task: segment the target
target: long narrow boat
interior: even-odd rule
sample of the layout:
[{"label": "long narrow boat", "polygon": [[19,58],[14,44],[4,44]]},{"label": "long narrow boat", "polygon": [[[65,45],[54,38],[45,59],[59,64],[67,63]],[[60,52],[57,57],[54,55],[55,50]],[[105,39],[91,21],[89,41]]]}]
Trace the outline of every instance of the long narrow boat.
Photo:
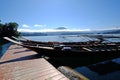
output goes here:
[{"label": "long narrow boat", "polygon": [[[120,42],[110,42],[109,40],[109,43],[104,43],[103,40],[104,42],[104,38],[103,37],[99,37],[99,39],[94,41],[93,39],[93,41],[79,42],[52,42],[54,41],[48,42],[35,41],[22,37],[19,38],[12,36],[12,38],[21,42],[23,43],[21,44],[30,45],[42,45],[40,46],[45,45],[52,46],[58,44],[66,45],[71,46],[69,45],[76,46],[81,45],[85,46],[89,45],[87,46],[97,46],[102,45],[111,44],[120,45]],[[116,37],[114,38],[118,38],[120,37]],[[98,38],[98,37],[97,36],[97,38]],[[103,42],[103,43],[102,44],[102,42]]]},{"label": "long narrow boat", "polygon": [[53,43],[51,42],[47,42],[35,41],[22,37],[17,38],[17,37],[12,36],[13,39],[17,41],[20,41],[22,44],[27,45],[34,45],[32,46],[38,45],[42,45],[40,46],[46,45],[47,46],[48,44],[49,47],[53,45]]},{"label": "long narrow boat", "polygon": [[81,56],[85,55],[83,56],[94,55],[101,55],[101,56],[106,54],[109,55],[112,53],[119,53],[120,51],[120,45],[112,44],[97,45],[93,46],[94,45],[90,46],[92,45],[68,45],[58,44],[50,46],[48,45],[50,44],[41,44],[40,46],[40,42],[38,45],[27,45],[23,44],[20,42],[18,42],[7,37],[5,37],[3,38],[12,42],[20,45],[24,47],[28,48],[37,52],[41,54],[46,54],[44,55],[52,57],[55,56],[60,56],[58,57],[65,56],[79,56],[77,55]]},{"label": "long narrow boat", "polygon": [[[71,66],[71,63],[76,65],[76,62],[77,64],[80,63],[82,66],[82,64],[85,65],[88,63],[95,63],[97,62],[106,60],[118,57],[120,57],[120,45],[115,44],[111,43],[113,44],[96,45],[96,46],[91,45],[93,46],[85,45],[60,45],[60,44],[58,45],[48,46],[49,44],[46,45],[46,44],[43,45],[42,43],[40,46],[40,42],[38,45],[30,45],[28,44],[26,45],[21,42],[18,42],[10,38],[6,37],[3,38],[9,41],[22,46],[37,52],[40,56],[42,55],[50,57],[50,58],[59,62],[62,62],[62,65],[64,62],[64,65],[70,64]],[[78,62],[76,61],[80,61]]]}]

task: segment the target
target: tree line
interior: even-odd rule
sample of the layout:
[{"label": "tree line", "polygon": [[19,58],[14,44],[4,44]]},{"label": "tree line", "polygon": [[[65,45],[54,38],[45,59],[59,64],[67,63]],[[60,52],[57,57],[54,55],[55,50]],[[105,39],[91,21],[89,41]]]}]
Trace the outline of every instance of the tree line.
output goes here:
[{"label": "tree line", "polygon": [[19,25],[15,22],[11,22],[3,24],[2,24],[0,20],[0,37],[8,37],[15,36],[19,36],[19,32],[17,30]]}]

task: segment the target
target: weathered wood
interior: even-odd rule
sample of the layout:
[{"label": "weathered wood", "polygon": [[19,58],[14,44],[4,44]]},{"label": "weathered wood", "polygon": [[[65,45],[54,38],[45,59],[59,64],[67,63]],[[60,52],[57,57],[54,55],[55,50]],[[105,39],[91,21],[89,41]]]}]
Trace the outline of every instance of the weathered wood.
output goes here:
[{"label": "weathered wood", "polygon": [[63,66],[62,66],[57,69],[60,71],[67,77],[71,80],[89,80],[89,79],[76,71],[69,67]]},{"label": "weathered wood", "polygon": [[84,50],[88,51],[92,51],[93,50],[83,47]]},{"label": "weathered wood", "polygon": [[7,37],[2,37],[5,39],[9,41],[17,44],[22,45],[21,42],[18,42]]},{"label": "weathered wood", "polygon": [[60,72],[48,62],[43,58],[38,58],[38,56],[36,52],[28,50],[27,48],[24,48],[20,46],[15,45],[11,45],[5,54],[0,60],[0,80],[70,80],[67,78]]}]

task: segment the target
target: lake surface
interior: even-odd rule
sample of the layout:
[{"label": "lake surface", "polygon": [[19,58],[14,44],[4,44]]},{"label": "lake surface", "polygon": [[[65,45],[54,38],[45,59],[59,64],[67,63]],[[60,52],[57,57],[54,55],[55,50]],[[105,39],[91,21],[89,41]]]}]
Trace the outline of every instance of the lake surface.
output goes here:
[{"label": "lake surface", "polygon": [[91,40],[96,40],[98,39],[86,37],[73,35],[67,35],[61,36],[63,35],[59,35],[57,36],[25,36],[26,38],[37,41],[49,42],[50,41],[63,42],[79,42],[79,41],[83,42]]},{"label": "lake surface", "polygon": [[[114,59],[105,61],[94,64],[89,65],[85,66],[79,66],[74,68],[74,70],[75,70],[81,73],[87,77],[91,80],[120,80],[120,58],[116,58]],[[51,41],[66,42],[74,42],[83,41],[81,42],[92,40],[96,40],[98,39],[86,37],[73,35],[69,36],[71,35],[63,35],[65,36],[59,35],[61,36],[25,36],[26,38],[37,41],[47,41],[45,42]],[[107,41],[105,42],[120,42],[120,38],[116,38],[106,39],[108,38],[104,39]],[[117,34],[114,35],[119,36],[120,36],[120,34],[115,35]],[[110,34],[105,34],[108,35],[112,35]],[[80,63],[78,62],[80,61],[76,62],[76,63]]]},{"label": "lake surface", "polygon": [[[83,42],[90,41],[99,40],[96,38],[92,38],[85,36],[87,37],[84,37],[80,35],[56,35],[54,36],[25,36],[26,38],[36,41],[40,41],[47,42],[51,41],[62,42]],[[105,41],[108,42],[120,42],[120,38],[109,38],[105,38]],[[112,35],[113,36],[119,36],[120,37],[120,34],[113,34],[115,35],[111,34],[104,34],[107,36],[111,35],[110,36]]]}]

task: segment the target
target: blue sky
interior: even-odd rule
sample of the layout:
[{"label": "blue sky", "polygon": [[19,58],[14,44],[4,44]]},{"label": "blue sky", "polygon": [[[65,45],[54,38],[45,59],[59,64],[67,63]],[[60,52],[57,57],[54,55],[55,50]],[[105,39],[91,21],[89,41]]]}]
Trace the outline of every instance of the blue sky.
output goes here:
[{"label": "blue sky", "polygon": [[19,25],[19,31],[52,31],[59,27],[63,27],[68,28],[65,30],[72,31],[81,31],[86,30],[84,31],[103,29],[111,29],[120,28],[120,0],[0,0],[0,21],[1,19],[2,23],[11,22],[17,22]]}]

